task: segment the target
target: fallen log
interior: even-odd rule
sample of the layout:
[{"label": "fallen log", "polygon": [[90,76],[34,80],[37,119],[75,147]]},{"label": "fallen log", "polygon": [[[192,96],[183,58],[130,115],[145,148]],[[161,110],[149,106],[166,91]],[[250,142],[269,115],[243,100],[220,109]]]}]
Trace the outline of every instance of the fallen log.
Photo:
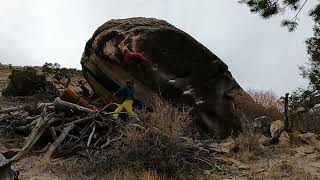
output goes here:
[{"label": "fallen log", "polygon": [[36,119],[40,117],[40,115],[36,115],[38,116],[30,117],[26,117],[26,118],[15,121],[14,124],[16,126],[21,126],[26,125],[30,123]]},{"label": "fallen log", "polygon": [[0,118],[0,121],[4,121],[10,119],[15,118],[19,116],[19,114],[13,114],[6,116],[2,118]]},{"label": "fallen log", "polygon": [[70,109],[75,111],[82,112],[89,114],[93,114],[94,112],[94,111],[85,107],[65,101],[61,100],[60,98],[56,98],[53,104],[56,109]]},{"label": "fallen log", "polygon": [[29,105],[26,105],[22,106],[14,107],[4,108],[0,109],[0,114],[3,113],[8,113],[16,111],[25,110],[29,110],[31,107]]},{"label": "fallen log", "polygon": [[37,123],[35,127],[32,130],[25,144],[18,154],[13,157],[10,160],[9,158],[10,163],[12,161],[16,161],[31,149],[41,136],[45,131],[50,124],[57,120],[58,119],[56,119],[52,117],[53,113],[49,114],[48,115],[45,109],[43,113],[37,120]]}]

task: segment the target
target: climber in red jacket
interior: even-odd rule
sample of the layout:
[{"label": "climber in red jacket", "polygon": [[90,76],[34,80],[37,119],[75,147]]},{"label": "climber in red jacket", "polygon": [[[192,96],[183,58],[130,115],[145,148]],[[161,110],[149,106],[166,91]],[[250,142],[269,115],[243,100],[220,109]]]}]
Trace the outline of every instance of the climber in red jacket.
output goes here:
[{"label": "climber in red jacket", "polygon": [[124,60],[130,64],[133,63],[140,64],[141,62],[145,62],[146,60],[146,59],[141,53],[135,52],[130,51],[125,44],[126,37],[119,45],[118,47],[123,55],[124,56]]}]

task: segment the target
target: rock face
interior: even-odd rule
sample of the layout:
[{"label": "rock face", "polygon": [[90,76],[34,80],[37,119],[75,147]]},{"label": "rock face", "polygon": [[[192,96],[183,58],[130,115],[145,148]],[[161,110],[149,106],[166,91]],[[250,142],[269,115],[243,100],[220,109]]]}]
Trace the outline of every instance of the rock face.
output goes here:
[{"label": "rock face", "polygon": [[11,164],[0,152],[0,179],[3,180],[13,180],[17,179],[17,175],[11,168]]},{"label": "rock face", "polygon": [[295,112],[290,116],[291,122],[291,127],[297,130],[304,132],[308,132],[316,130],[320,128],[320,104],[316,104],[311,108],[309,110],[303,107],[300,107],[296,108]]},{"label": "rock face", "polygon": [[270,136],[270,126],[272,122],[272,119],[270,117],[266,116],[260,116],[262,117],[255,118],[253,122],[253,126],[255,129],[255,131],[259,132],[267,136]]},{"label": "rock face", "polygon": [[270,126],[270,129],[271,137],[274,137],[277,132],[280,131],[281,128],[283,128],[284,124],[281,120],[275,120],[277,121],[273,121]]},{"label": "rock face", "polygon": [[[190,36],[184,32],[176,28],[165,21],[151,18],[131,18],[127,19],[110,20],[98,28],[86,45],[81,61],[85,77],[93,89],[102,100],[109,103],[110,95],[115,92],[126,79],[134,79],[135,83],[135,102],[146,103],[152,98],[153,94],[158,94],[176,104],[182,104],[191,106],[196,109],[201,125],[215,134],[227,134],[239,127],[239,123],[234,114],[233,109],[233,96],[234,92],[242,90],[229,71],[227,65],[205,47]],[[140,52],[145,56],[148,61],[142,64],[129,64],[123,61],[122,55],[117,47],[120,42],[127,37],[126,43],[129,49],[135,51]]]}]

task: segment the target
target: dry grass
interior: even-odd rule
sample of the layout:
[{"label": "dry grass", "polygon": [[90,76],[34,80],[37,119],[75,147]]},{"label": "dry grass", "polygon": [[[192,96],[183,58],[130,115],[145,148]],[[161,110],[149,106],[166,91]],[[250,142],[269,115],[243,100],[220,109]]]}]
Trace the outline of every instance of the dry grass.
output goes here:
[{"label": "dry grass", "polygon": [[168,179],[164,176],[161,176],[156,173],[157,172],[151,171],[143,171],[145,172],[141,173],[139,179],[142,180],[161,180]]},{"label": "dry grass", "polygon": [[173,106],[173,105],[166,101],[162,99],[158,96],[154,96],[153,100],[151,105],[152,111],[147,111],[146,108],[145,108],[139,112],[139,116],[142,121],[146,123],[147,126],[151,127],[155,127],[161,131],[161,132],[166,133],[169,137],[174,138],[180,137],[184,135],[191,135],[187,133],[189,133],[191,128],[190,127],[192,121],[191,112],[192,109],[188,107],[184,107],[178,108]]},{"label": "dry grass", "polygon": [[297,166],[297,164],[289,161],[282,161],[282,162],[275,164],[270,165],[269,167],[270,167],[267,172],[267,176],[272,179],[281,179],[286,178],[294,180],[310,180],[314,179],[311,175],[302,169]]},{"label": "dry grass", "polygon": [[249,171],[248,178],[253,179],[283,179],[302,180],[311,180],[316,179],[313,177],[307,172],[303,169],[299,167],[298,167],[297,163],[296,163],[289,161],[284,161],[286,160],[278,162],[278,161],[269,164],[268,166],[269,168],[265,170],[267,171],[261,172],[260,173],[258,169],[252,169]]},{"label": "dry grass", "polygon": [[209,175],[204,175],[200,177],[199,177],[196,179],[203,180],[223,180],[228,179],[226,177],[216,174],[207,174]]},{"label": "dry grass", "polygon": [[[181,140],[180,137],[186,136],[190,133],[189,129],[192,119],[190,115],[190,110],[186,108],[178,108],[173,106],[157,97],[155,97],[152,107],[152,111],[148,112],[144,110],[138,113],[141,121],[138,123],[145,127],[144,130],[130,126],[126,126],[124,129],[124,136],[118,146],[112,147],[102,152],[92,159],[98,159],[93,162],[95,169],[102,169],[108,173],[116,169],[134,169],[138,171],[147,169],[151,172],[157,172],[162,176],[166,176],[170,178],[177,178],[184,179],[193,178],[201,173],[208,168],[213,168],[202,161],[195,159],[196,156],[204,156],[210,161],[211,156],[206,153],[199,155],[199,149],[188,144]],[[144,174],[143,177],[152,177],[152,174]]]},{"label": "dry grass", "polygon": [[262,106],[266,108],[274,109],[280,112],[284,112],[284,105],[280,100],[280,99],[273,91],[269,90],[268,90],[249,89],[248,88],[247,92],[253,99],[255,102]]},{"label": "dry grass", "polygon": [[164,176],[161,176],[156,173],[157,172],[145,170],[144,171],[140,171],[129,169],[124,169],[118,170],[120,169],[116,170],[115,170],[110,173],[106,175],[105,174],[103,178],[100,179],[109,180],[163,180],[168,179]]},{"label": "dry grass", "polygon": [[[280,112],[278,106],[273,106],[273,102],[277,102],[277,98],[273,99],[272,100],[272,96],[268,97],[271,99],[266,98],[263,93],[255,92],[251,90],[251,92],[247,93],[241,92],[236,94],[235,97],[234,101],[235,109],[237,114],[245,114],[248,118],[253,119],[254,119],[261,116],[268,116],[272,119],[274,120],[278,120],[283,118],[283,113]],[[254,94],[252,98],[250,94]]]}]

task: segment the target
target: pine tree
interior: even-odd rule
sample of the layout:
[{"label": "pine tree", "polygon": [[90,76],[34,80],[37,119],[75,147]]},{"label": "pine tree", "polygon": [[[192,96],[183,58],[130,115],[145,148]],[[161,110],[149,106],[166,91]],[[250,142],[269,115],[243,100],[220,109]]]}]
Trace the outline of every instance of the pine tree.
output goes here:
[{"label": "pine tree", "polygon": [[[297,28],[299,19],[299,15],[301,11],[305,6],[307,2],[312,0],[240,0],[239,3],[247,5],[252,13],[256,13],[265,18],[270,18],[280,13],[282,14],[287,11],[293,11],[297,13],[290,19],[284,19],[281,23],[281,25],[287,27],[290,32],[295,30]],[[309,54],[308,67],[302,66],[300,67],[303,76],[309,79],[309,83],[314,90],[320,90],[320,2],[317,0],[318,4],[308,12],[314,21],[314,26],[313,28],[314,32],[313,37],[311,37],[306,40],[307,52]]]}]

